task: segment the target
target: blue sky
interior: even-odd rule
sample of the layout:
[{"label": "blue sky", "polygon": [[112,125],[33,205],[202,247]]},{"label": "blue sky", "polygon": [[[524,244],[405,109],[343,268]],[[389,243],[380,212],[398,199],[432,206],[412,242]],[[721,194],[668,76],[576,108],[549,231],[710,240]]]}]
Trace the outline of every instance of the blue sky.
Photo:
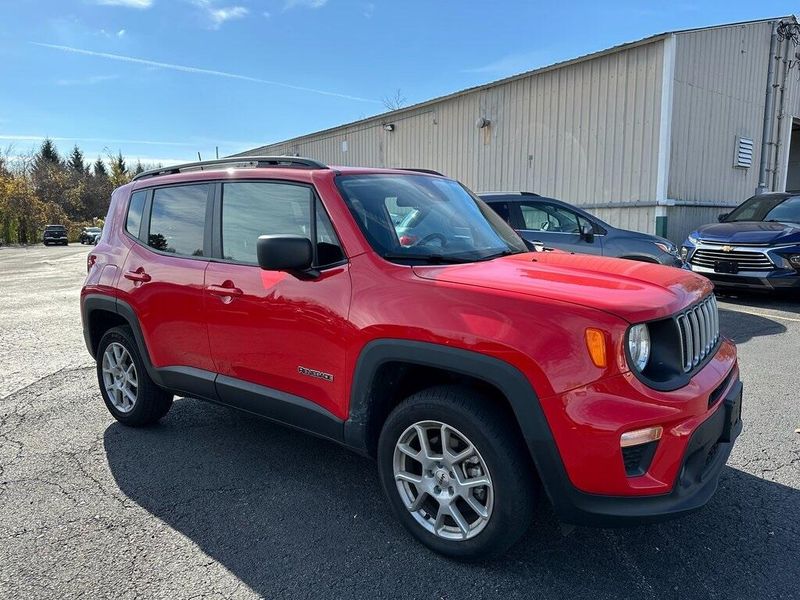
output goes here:
[{"label": "blue sky", "polygon": [[790,14],[795,6],[791,2],[727,0],[576,2],[415,0],[388,2],[356,0],[4,0],[0,5],[0,149],[13,143],[13,153],[25,153],[45,135],[54,138],[63,153],[77,142],[90,158],[118,150],[135,160],[169,162],[213,157],[215,145],[224,155],[383,112],[382,99],[400,89],[409,104],[663,31]]}]

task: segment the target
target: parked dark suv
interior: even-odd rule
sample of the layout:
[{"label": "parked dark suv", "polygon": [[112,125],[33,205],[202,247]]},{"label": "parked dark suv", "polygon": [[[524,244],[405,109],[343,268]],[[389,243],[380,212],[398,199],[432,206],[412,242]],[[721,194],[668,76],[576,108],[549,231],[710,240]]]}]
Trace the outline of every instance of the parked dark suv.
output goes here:
[{"label": "parked dark suv", "polygon": [[66,227],[63,225],[52,224],[54,225],[47,225],[43,234],[43,242],[45,246],[52,244],[57,244],[68,245],[68,236]]},{"label": "parked dark suv", "polygon": [[678,254],[677,246],[663,237],[616,228],[574,205],[555,199],[528,192],[487,192],[478,195],[525,239],[529,242],[567,251],[615,257],[679,267],[684,265]]},{"label": "parked dark suv", "polygon": [[[401,170],[335,167],[296,157],[250,157],[179,166],[144,173],[113,193],[102,239],[89,255],[80,303],[86,344],[96,363],[99,388],[109,412],[124,425],[145,426],[167,415],[176,394],[218,402],[316,434],[376,459],[381,484],[392,510],[407,529],[429,548],[459,558],[484,558],[502,552],[522,536],[531,522],[535,498],[549,499],[562,520],[587,524],[639,523],[696,510],[710,499],[740,429],[741,387],[734,343],[720,336],[716,303],[709,280],[689,272],[629,261],[556,252],[530,252],[521,238],[488,206],[456,181],[433,174]],[[416,241],[402,240],[397,216],[417,210],[438,225]],[[338,465],[321,455],[328,471]]]},{"label": "parked dark suv", "polygon": [[768,193],[751,197],[730,213],[719,215],[719,223],[705,225],[692,232],[684,242],[681,251],[692,270],[708,277],[719,287],[759,289],[763,290],[800,289],[800,195],[787,193]]}]

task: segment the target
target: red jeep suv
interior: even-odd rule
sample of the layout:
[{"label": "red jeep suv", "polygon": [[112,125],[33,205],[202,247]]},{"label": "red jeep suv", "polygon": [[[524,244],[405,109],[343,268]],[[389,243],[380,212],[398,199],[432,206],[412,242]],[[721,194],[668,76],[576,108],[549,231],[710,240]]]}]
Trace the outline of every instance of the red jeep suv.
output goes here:
[{"label": "red jeep suv", "polygon": [[547,496],[560,518],[569,523],[603,525],[659,519],[699,508],[709,500],[741,427],[741,386],[734,344],[719,335],[717,306],[708,280],[691,272],[619,259],[533,250],[489,207],[459,183],[426,170],[329,167],[309,159],[289,157],[249,157],[183,165],[144,173],[114,192],[101,241],[91,253],[80,303],[86,344],[96,360],[100,390],[109,412],[123,424],[143,427],[165,416],[176,394],[218,402],[330,439],[377,460],[379,477],[393,511],[412,534],[431,549],[459,558],[482,558],[502,553],[527,530],[537,494]]}]

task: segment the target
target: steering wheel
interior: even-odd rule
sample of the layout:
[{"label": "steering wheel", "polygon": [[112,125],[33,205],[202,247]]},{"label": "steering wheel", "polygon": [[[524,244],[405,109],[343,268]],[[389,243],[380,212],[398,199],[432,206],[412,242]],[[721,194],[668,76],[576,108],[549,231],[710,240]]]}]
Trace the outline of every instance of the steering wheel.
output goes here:
[{"label": "steering wheel", "polygon": [[425,246],[434,240],[438,240],[440,247],[445,247],[447,244],[447,240],[442,234],[438,233],[432,233],[419,240],[414,246]]}]

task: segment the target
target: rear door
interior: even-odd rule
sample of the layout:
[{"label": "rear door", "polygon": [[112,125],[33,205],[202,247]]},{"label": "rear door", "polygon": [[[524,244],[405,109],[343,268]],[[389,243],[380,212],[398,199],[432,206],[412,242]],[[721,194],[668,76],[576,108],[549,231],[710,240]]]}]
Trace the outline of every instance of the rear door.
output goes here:
[{"label": "rear door", "polygon": [[594,236],[590,242],[581,235],[581,228],[586,225],[593,227],[592,223],[577,213],[559,204],[544,201],[532,200],[524,200],[510,204],[512,225],[525,239],[531,242],[540,242],[547,246],[572,252],[602,255],[602,239],[598,236]]},{"label": "rear door", "polygon": [[[353,331],[347,320],[351,289],[349,267],[323,204],[309,185],[284,181],[251,181],[225,182],[218,185],[214,230],[216,259],[207,269],[205,300],[212,353],[218,373],[217,387],[221,400],[259,414],[285,421],[287,405],[318,406],[340,418],[346,417],[346,386],[345,355],[346,339]],[[257,264],[256,243],[259,235],[303,235],[314,241],[318,277],[299,278],[288,273],[263,271]]]},{"label": "rear door", "polygon": [[203,305],[204,278],[211,247],[208,216],[213,198],[213,184],[192,184],[165,187],[135,192],[131,197],[124,235],[132,242],[118,284],[119,298],[129,304],[136,313],[151,360],[155,367],[189,367],[213,372]]}]

